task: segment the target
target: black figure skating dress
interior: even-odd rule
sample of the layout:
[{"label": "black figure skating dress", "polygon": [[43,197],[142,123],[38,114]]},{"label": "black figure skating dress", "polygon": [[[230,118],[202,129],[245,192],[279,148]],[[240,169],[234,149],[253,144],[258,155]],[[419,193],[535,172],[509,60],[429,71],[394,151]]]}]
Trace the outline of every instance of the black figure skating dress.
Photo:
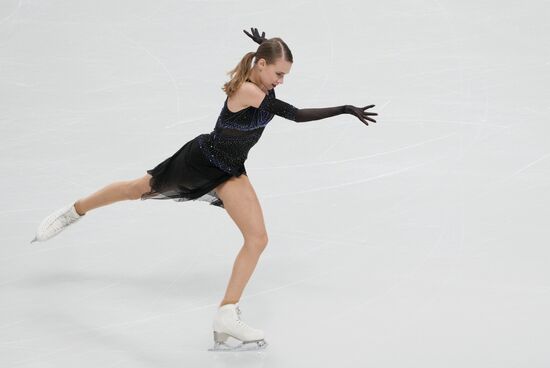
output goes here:
[{"label": "black figure skating dress", "polygon": [[198,200],[207,202],[214,206],[223,207],[223,201],[219,198],[214,190],[218,185],[234,176],[246,175],[245,161],[249,151],[259,140],[267,124],[271,121],[275,114],[294,120],[297,109],[293,106],[276,99],[274,89],[270,89],[258,109],[252,106],[234,113],[228,109],[226,99],[213,131],[208,134],[201,134],[185,144],[176,153],[159,164],[154,168],[146,171],[152,176],[150,181],[151,191],[142,195],[141,199],[171,199],[178,201]]}]

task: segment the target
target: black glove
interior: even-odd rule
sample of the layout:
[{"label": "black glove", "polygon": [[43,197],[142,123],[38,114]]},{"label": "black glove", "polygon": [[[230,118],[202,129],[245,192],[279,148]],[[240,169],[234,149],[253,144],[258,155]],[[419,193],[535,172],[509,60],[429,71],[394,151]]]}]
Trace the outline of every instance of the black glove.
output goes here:
[{"label": "black glove", "polygon": [[265,37],[265,32],[262,32],[262,35],[260,36],[258,31],[257,28],[251,28],[252,35],[245,30],[242,31],[248,36],[255,42],[259,44],[260,44],[267,39]]},{"label": "black glove", "polygon": [[376,116],[379,114],[371,112],[366,112],[365,110],[369,109],[375,106],[376,105],[371,105],[364,107],[360,108],[350,105],[345,105],[345,112],[343,113],[346,113],[354,115],[359,118],[362,122],[368,126],[368,124],[366,120],[376,123],[376,120],[373,119],[368,116]]},{"label": "black glove", "polygon": [[378,113],[365,112],[365,110],[373,107],[376,105],[371,105],[361,108],[350,105],[343,105],[334,107],[320,108],[313,108],[299,109],[294,106],[276,98],[272,99],[268,99],[266,98],[262,104],[262,107],[275,114],[284,118],[298,122],[304,122],[322,119],[342,114],[350,114],[359,118],[364,124],[368,125],[367,120],[377,123],[376,121],[368,116],[376,116]]}]

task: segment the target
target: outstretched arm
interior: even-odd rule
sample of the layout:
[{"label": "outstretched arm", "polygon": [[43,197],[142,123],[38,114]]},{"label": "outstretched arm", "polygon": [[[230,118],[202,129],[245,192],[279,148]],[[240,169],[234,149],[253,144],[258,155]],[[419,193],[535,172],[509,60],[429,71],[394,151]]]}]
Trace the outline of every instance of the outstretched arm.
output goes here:
[{"label": "outstretched arm", "polygon": [[342,114],[350,114],[359,118],[364,124],[368,125],[367,121],[377,122],[369,116],[379,115],[376,113],[364,111],[375,106],[376,105],[371,105],[361,108],[350,105],[345,105],[323,108],[311,108],[299,109],[281,100],[275,98],[273,99],[265,100],[265,108],[275,114],[284,118],[298,122],[304,122],[324,119],[330,117]]},{"label": "outstretched arm", "polygon": [[377,122],[369,116],[376,116],[378,113],[368,112],[364,111],[376,105],[371,105],[361,108],[350,105],[343,105],[334,107],[320,108],[315,108],[299,109],[292,105],[276,98],[271,98],[267,95],[258,87],[250,83],[244,83],[239,90],[241,102],[244,104],[265,110],[284,118],[298,122],[303,122],[322,119],[342,114],[350,114],[359,118],[364,124],[368,125],[368,121]]},{"label": "outstretched arm", "polygon": [[346,105],[342,105],[340,106],[331,107],[323,108],[312,108],[298,109],[296,116],[296,122],[304,122],[318,120],[346,113]]}]

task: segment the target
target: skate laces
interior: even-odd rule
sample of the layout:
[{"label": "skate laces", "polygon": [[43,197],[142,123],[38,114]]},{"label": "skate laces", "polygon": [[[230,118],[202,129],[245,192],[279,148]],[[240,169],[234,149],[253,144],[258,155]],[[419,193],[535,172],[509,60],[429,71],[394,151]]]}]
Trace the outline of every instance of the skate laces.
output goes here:
[{"label": "skate laces", "polygon": [[237,317],[237,324],[249,329],[252,329],[252,327],[251,327],[242,321],[240,317],[241,313],[241,311],[239,307],[237,305],[236,309]]}]

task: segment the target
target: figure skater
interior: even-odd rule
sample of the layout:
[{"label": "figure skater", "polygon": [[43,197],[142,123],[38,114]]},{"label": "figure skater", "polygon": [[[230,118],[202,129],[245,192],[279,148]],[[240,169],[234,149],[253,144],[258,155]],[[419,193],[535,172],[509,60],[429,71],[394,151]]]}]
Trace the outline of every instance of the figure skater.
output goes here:
[{"label": "figure skater", "polygon": [[[274,90],[291,70],[293,56],[287,44],[280,38],[265,39],[265,32],[260,36],[257,28],[251,28],[251,33],[243,31],[259,45],[256,51],[246,53],[236,67],[229,72],[230,79],[222,88],[227,97],[213,130],[210,134],[201,134],[184,144],[177,152],[137,179],[112,183],[94,193],[60,209],[45,218],[39,226],[35,237],[31,242],[48,240],[85,216],[91,210],[123,200],[150,199],[172,199],[176,201],[200,200],[225,209],[243,235],[244,243],[236,258],[225,294],[218,308],[213,322],[214,350],[262,349],[267,345],[263,331],[249,326],[241,321],[238,303],[262,253],[266,247],[268,239],[261,207],[244,165],[249,151],[259,140],[267,124],[277,115],[298,123],[323,119],[342,114],[351,114],[367,125],[377,113],[365,111],[375,106],[357,107],[350,105],[322,108],[299,109],[292,105],[276,98]],[[240,345],[233,347],[225,343],[229,336],[240,341]]]}]

